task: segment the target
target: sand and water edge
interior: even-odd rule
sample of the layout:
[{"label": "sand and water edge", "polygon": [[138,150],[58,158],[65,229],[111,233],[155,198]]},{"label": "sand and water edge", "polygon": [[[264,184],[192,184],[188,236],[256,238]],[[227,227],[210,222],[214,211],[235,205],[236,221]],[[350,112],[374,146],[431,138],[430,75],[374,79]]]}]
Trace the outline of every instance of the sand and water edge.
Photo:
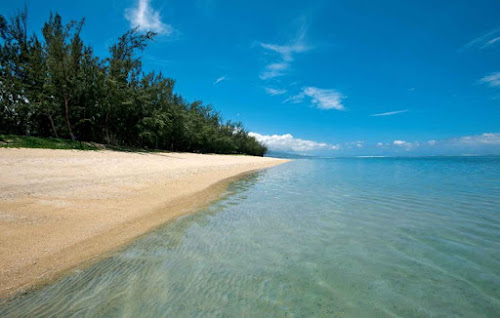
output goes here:
[{"label": "sand and water edge", "polygon": [[0,155],[0,302],[5,302],[13,297],[52,282],[74,269],[88,266],[125,246],[135,239],[176,218],[198,210],[220,198],[229,184],[247,174],[287,162],[283,159],[224,155],[207,155],[187,153],[133,153],[109,151],[92,151],[33,149],[10,149],[2,148]]}]

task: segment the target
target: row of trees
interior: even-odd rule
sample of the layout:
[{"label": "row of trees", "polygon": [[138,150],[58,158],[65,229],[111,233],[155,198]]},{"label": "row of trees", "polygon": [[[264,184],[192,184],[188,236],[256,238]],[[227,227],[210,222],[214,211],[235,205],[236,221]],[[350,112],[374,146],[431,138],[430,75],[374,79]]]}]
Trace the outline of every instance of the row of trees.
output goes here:
[{"label": "row of trees", "polygon": [[145,74],[142,69],[140,53],[155,36],[153,32],[141,33],[136,29],[126,31],[110,49],[110,57],[102,58],[95,56],[91,47],[85,44],[80,35],[85,20],[63,23],[60,15],[53,14],[43,26],[41,39],[35,34],[29,35],[27,27],[27,10],[25,9],[13,17],[8,19],[0,15],[0,133],[62,138],[75,140],[101,142],[114,145],[209,153],[239,153],[263,156],[267,149],[247,133],[241,123],[224,122],[218,112],[198,101],[190,103],[174,92],[174,80],[154,72]]}]

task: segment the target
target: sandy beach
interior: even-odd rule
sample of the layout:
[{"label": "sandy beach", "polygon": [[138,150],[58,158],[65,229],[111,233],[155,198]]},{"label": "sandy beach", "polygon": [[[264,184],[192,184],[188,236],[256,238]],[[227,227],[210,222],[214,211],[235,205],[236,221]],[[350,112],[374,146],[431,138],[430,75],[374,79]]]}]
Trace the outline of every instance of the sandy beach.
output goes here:
[{"label": "sandy beach", "polygon": [[87,151],[36,149],[11,149],[1,148],[0,156],[0,297],[4,298],[50,281],[73,268],[91,263],[139,236],[172,219],[195,210],[219,198],[229,183],[240,175],[286,162],[287,160],[246,156],[208,155],[185,153],[134,153],[107,151]]}]

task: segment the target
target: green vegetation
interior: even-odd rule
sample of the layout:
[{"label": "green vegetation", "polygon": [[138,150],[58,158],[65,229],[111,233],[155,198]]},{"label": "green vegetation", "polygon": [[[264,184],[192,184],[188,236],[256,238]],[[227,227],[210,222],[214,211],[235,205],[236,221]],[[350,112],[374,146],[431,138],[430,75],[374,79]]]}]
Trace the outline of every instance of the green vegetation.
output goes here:
[{"label": "green vegetation", "polygon": [[0,135],[0,147],[15,148],[37,148],[60,149],[68,149],[91,150],[96,150],[104,148],[97,144],[89,142],[75,141],[69,139],[53,138],[45,138],[28,136],[10,135]]},{"label": "green vegetation", "polygon": [[[8,19],[0,15],[0,134],[21,135],[53,138],[21,138],[18,144],[46,146],[52,148],[59,145],[73,149],[96,142],[119,147],[153,148],[174,151],[235,154],[264,155],[267,149],[248,134],[241,123],[224,122],[219,113],[200,101],[188,102],[174,92],[174,80],[155,72],[147,73],[142,72],[142,61],[139,54],[157,34],[151,32],[141,33],[136,29],[126,31],[110,49],[110,57],[102,58],[95,56],[91,47],[85,44],[80,36],[85,21],[72,21],[63,25],[61,15],[53,14],[43,26],[40,40],[36,34],[29,35],[27,28],[27,9]],[[69,142],[58,138],[69,138]]]}]

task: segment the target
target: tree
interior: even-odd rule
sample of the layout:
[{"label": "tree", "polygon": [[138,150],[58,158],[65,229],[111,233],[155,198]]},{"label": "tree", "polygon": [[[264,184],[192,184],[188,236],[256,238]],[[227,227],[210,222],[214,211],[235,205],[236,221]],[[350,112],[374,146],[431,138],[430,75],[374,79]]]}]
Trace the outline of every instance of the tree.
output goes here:
[{"label": "tree", "polygon": [[124,33],[110,49],[110,56],[104,59],[95,56],[91,47],[85,44],[80,35],[85,20],[71,21],[64,26],[60,14],[52,14],[42,28],[43,39],[39,39],[35,34],[29,36],[27,26],[27,8],[8,20],[0,15],[0,132],[41,136],[66,137],[76,140],[94,141],[128,147],[146,147],[176,151],[209,152],[218,153],[264,155],[267,149],[247,133],[241,123],[224,122],[221,115],[210,105],[204,105],[202,101],[188,102],[179,94],[174,93],[174,80],[155,72],[143,73],[140,53],[157,34],[151,32],[141,33],[135,28]]},{"label": "tree", "polygon": [[118,43],[114,44],[110,49],[111,57],[107,59],[108,65],[108,72],[106,82],[108,93],[106,103],[107,108],[105,116],[105,138],[107,143],[111,143],[110,131],[111,117],[120,111],[120,107],[126,107],[132,105],[138,76],[142,65],[140,58],[135,57],[135,52],[143,50],[146,46],[148,41],[152,40],[157,34],[153,32],[148,32],[145,34],[140,34],[137,28],[128,31],[118,39]]},{"label": "tree", "polygon": [[51,13],[49,20],[43,27],[43,34],[45,41],[47,56],[47,66],[53,91],[58,101],[62,102],[64,109],[64,116],[68,132],[72,140],[77,140],[73,133],[70,118],[70,103],[76,95],[80,92],[81,85],[81,60],[83,56],[83,43],[80,37],[80,33],[84,23],[83,18],[80,22],[72,21],[63,27],[61,16],[58,14],[52,15]]}]

